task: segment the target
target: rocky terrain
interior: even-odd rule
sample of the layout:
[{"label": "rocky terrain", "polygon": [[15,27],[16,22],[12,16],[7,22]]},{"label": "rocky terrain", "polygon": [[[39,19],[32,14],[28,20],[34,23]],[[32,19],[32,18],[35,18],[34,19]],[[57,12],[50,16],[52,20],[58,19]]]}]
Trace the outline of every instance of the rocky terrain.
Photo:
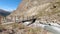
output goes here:
[{"label": "rocky terrain", "polygon": [[13,14],[12,12],[8,17],[10,16],[17,17],[17,19],[20,18],[22,18],[18,20],[24,19],[28,19],[26,18],[30,19],[30,16],[32,19],[33,16],[37,17],[38,20],[39,18],[48,22],[52,22],[59,23],[60,21],[59,17],[60,19],[60,9],[59,11],[60,7],[60,1],[58,0],[23,0],[16,10],[14,12],[13,10]]},{"label": "rocky terrain", "polygon": [[[30,26],[25,26],[25,24],[24,25],[23,27],[20,22],[18,24],[13,24],[11,27],[12,27],[12,30],[10,29],[11,31],[9,33],[12,31],[13,32],[13,31],[12,31],[14,28],[16,31],[15,34],[45,34],[47,31],[45,31],[45,33],[43,33],[44,32],[44,29],[43,28],[40,28],[38,27],[39,25],[37,26],[36,24],[39,24],[42,23],[42,24],[48,24],[48,25],[52,25],[50,23],[54,23],[55,24],[55,23],[60,25],[60,0],[23,0],[16,10],[6,17],[11,17],[11,16],[14,17],[12,19],[14,19],[15,18],[15,19],[18,19],[20,20],[23,21],[23,20],[26,20],[27,21],[31,19],[36,18],[36,21],[34,21],[34,23],[32,23]],[[41,31],[43,32],[41,33]],[[48,34],[50,34],[49,32]],[[26,22],[27,25],[27,22]],[[16,18],[16,17],[18,17]],[[38,22],[40,22],[38,23]],[[44,27],[42,26],[42,27]],[[9,29],[9,27],[8,28]],[[25,22],[24,22],[25,23]],[[22,23],[23,24],[23,23]],[[35,27],[36,26],[36,27]],[[17,29],[17,30],[16,29]]]},{"label": "rocky terrain", "polygon": [[25,26],[21,23],[12,23],[14,24],[6,25],[0,25],[0,34],[39,34],[43,32],[41,30],[43,29],[38,27],[37,28],[35,27],[31,27]]}]

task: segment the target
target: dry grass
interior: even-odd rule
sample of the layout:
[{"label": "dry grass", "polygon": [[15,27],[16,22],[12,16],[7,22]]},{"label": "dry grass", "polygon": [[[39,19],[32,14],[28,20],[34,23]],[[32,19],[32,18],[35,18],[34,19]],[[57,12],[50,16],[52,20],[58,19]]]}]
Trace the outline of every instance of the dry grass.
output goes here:
[{"label": "dry grass", "polygon": [[24,30],[25,32],[23,33],[28,34],[40,34],[41,33],[41,29],[40,28],[36,28],[28,27]]},{"label": "dry grass", "polygon": [[3,25],[0,25],[0,30],[1,30],[5,27]]},{"label": "dry grass", "polygon": [[[10,27],[12,27],[12,29],[18,28],[18,30],[22,31],[23,30],[23,32],[22,32],[23,34],[40,34],[41,33],[41,28],[37,27],[36,28],[28,27],[28,26],[25,26],[21,22],[19,25],[18,23],[11,24],[7,26],[4,26],[6,29],[9,29]],[[3,28],[3,26],[1,26],[1,30]],[[9,26],[9,28],[8,27]],[[17,31],[16,32],[17,32]],[[20,32],[21,33],[21,32]]]}]

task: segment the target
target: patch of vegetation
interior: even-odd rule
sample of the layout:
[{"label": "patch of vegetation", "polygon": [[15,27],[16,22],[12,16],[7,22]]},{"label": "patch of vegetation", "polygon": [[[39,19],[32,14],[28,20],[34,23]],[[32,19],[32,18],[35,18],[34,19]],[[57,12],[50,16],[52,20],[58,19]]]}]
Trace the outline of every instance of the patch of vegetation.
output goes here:
[{"label": "patch of vegetation", "polygon": [[6,30],[5,26],[0,24],[0,32],[1,32]]},{"label": "patch of vegetation", "polygon": [[12,24],[13,29],[14,28],[17,28],[19,26],[17,25],[19,24],[16,23]]},{"label": "patch of vegetation", "polygon": [[0,25],[0,30],[2,30],[4,28],[3,25]]},{"label": "patch of vegetation", "polygon": [[39,28],[33,28],[30,27],[25,29],[26,30],[25,34],[40,34],[41,33],[41,29]]}]

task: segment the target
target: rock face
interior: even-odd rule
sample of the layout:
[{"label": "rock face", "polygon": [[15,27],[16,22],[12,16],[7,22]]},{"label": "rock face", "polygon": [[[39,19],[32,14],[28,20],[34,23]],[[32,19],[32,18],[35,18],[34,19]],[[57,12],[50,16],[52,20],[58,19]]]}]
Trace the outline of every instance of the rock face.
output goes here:
[{"label": "rock face", "polygon": [[59,0],[22,0],[21,4],[20,4],[16,10],[8,16],[6,17],[9,17],[13,19],[14,21],[14,19],[19,20],[23,19],[21,20],[26,19],[29,17],[35,16],[36,17],[39,19],[39,18],[43,20],[51,22],[49,21],[55,21],[55,20],[59,22],[60,21],[59,17],[60,19],[59,15],[60,17],[60,9],[59,11],[60,7],[60,3]]},{"label": "rock face", "polygon": [[[30,8],[38,7],[38,6],[43,4],[52,2],[52,0],[23,0],[20,5],[19,5],[17,9],[14,13],[17,15],[22,15],[26,13],[26,12],[30,12],[28,10],[32,9]],[[54,1],[55,0],[53,0],[53,1]]]}]

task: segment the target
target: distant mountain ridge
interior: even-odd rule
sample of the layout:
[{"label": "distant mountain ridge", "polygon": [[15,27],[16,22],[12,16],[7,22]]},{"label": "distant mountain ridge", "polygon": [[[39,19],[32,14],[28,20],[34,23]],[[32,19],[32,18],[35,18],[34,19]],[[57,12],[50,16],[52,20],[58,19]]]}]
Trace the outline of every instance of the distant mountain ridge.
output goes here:
[{"label": "distant mountain ridge", "polygon": [[11,13],[2,9],[0,9],[0,15],[5,16],[9,15]]}]

